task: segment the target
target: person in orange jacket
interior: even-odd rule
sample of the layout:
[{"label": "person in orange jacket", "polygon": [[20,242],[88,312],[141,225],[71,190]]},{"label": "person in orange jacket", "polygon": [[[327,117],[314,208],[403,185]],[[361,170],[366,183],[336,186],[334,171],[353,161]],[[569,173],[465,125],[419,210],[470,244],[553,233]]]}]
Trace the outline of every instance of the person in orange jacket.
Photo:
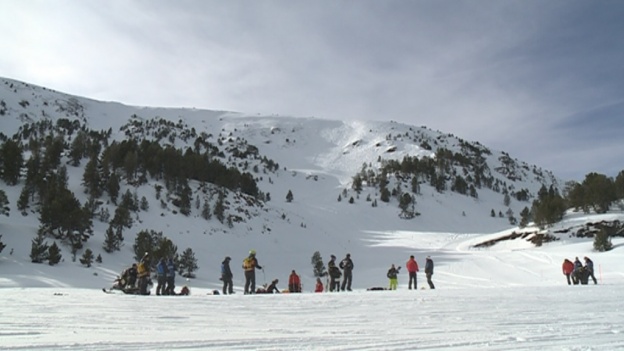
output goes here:
[{"label": "person in orange jacket", "polygon": [[566,258],[563,263],[562,266],[562,271],[564,275],[565,275],[567,279],[568,285],[572,284],[571,280],[571,276],[574,270],[575,266],[573,262]]},{"label": "person in orange jacket", "polygon": [[301,291],[301,284],[299,276],[296,273],[293,269],[289,277],[288,288],[290,293],[300,293]]},{"label": "person in orange jacket", "polygon": [[323,292],[324,289],[323,284],[320,278],[317,278],[316,283],[315,289],[315,293],[319,293]]},{"label": "person in orange jacket", "polygon": [[417,273],[419,270],[418,265],[413,255],[411,255],[409,259],[406,263],[406,267],[408,271],[409,275],[409,282],[408,287],[411,291],[412,287],[412,281],[415,291],[417,288]]}]

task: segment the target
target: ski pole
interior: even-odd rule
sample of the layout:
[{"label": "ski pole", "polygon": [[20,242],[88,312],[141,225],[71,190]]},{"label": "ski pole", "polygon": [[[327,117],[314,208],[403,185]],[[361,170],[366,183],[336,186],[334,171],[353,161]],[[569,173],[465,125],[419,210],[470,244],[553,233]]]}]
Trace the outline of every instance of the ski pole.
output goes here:
[{"label": "ski pole", "polygon": [[261,269],[263,274],[264,283],[266,286],[266,278],[265,273],[263,268]]}]

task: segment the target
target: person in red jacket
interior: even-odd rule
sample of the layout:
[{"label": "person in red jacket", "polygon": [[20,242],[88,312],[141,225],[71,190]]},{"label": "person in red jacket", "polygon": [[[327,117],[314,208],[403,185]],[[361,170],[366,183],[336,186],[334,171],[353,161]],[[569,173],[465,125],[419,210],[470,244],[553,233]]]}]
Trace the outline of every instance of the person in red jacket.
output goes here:
[{"label": "person in red jacket", "polygon": [[323,292],[324,289],[323,284],[320,278],[317,278],[316,283],[315,289],[315,293],[319,293]]},{"label": "person in red jacket", "polygon": [[412,281],[415,291],[417,288],[417,276],[416,274],[419,270],[418,265],[413,255],[411,255],[409,260],[407,261],[406,266],[407,269],[409,274],[409,282],[408,287],[411,291],[412,287]]},{"label": "person in red jacket", "polygon": [[571,276],[574,270],[575,266],[573,262],[566,258],[563,263],[562,266],[562,271],[564,275],[565,275],[567,279],[568,285],[571,285]]},{"label": "person in red jacket", "polygon": [[301,285],[299,276],[296,274],[295,270],[292,270],[291,274],[289,277],[288,288],[290,293],[300,293],[301,291]]}]

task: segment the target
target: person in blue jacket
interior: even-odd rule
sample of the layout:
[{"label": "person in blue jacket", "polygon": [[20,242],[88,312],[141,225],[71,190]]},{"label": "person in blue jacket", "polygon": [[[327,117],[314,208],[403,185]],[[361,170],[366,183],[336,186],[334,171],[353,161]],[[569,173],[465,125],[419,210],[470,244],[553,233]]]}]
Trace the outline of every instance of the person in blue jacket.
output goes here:
[{"label": "person in blue jacket", "polygon": [[175,281],[176,271],[175,273],[176,268],[174,263],[173,258],[170,257],[167,261],[166,268],[166,280],[167,286],[165,290],[165,295],[176,295],[175,292]]},{"label": "person in blue jacket", "polygon": [[165,259],[163,256],[159,261],[156,268],[157,276],[157,284],[156,295],[165,295],[166,279],[167,269]]}]

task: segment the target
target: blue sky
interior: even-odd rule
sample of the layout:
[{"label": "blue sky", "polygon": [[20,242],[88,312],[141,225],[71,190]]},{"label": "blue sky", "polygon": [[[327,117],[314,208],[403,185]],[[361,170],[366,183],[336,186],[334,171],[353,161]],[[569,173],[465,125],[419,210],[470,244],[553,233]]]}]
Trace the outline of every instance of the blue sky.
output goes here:
[{"label": "blue sky", "polygon": [[135,105],[188,107],[345,120],[392,120],[439,130],[507,152],[517,158],[551,170],[564,179],[582,180],[589,171],[615,176],[624,166],[624,1],[431,1],[162,1],[0,0],[0,30],[3,34],[0,75],[83,96]]}]

